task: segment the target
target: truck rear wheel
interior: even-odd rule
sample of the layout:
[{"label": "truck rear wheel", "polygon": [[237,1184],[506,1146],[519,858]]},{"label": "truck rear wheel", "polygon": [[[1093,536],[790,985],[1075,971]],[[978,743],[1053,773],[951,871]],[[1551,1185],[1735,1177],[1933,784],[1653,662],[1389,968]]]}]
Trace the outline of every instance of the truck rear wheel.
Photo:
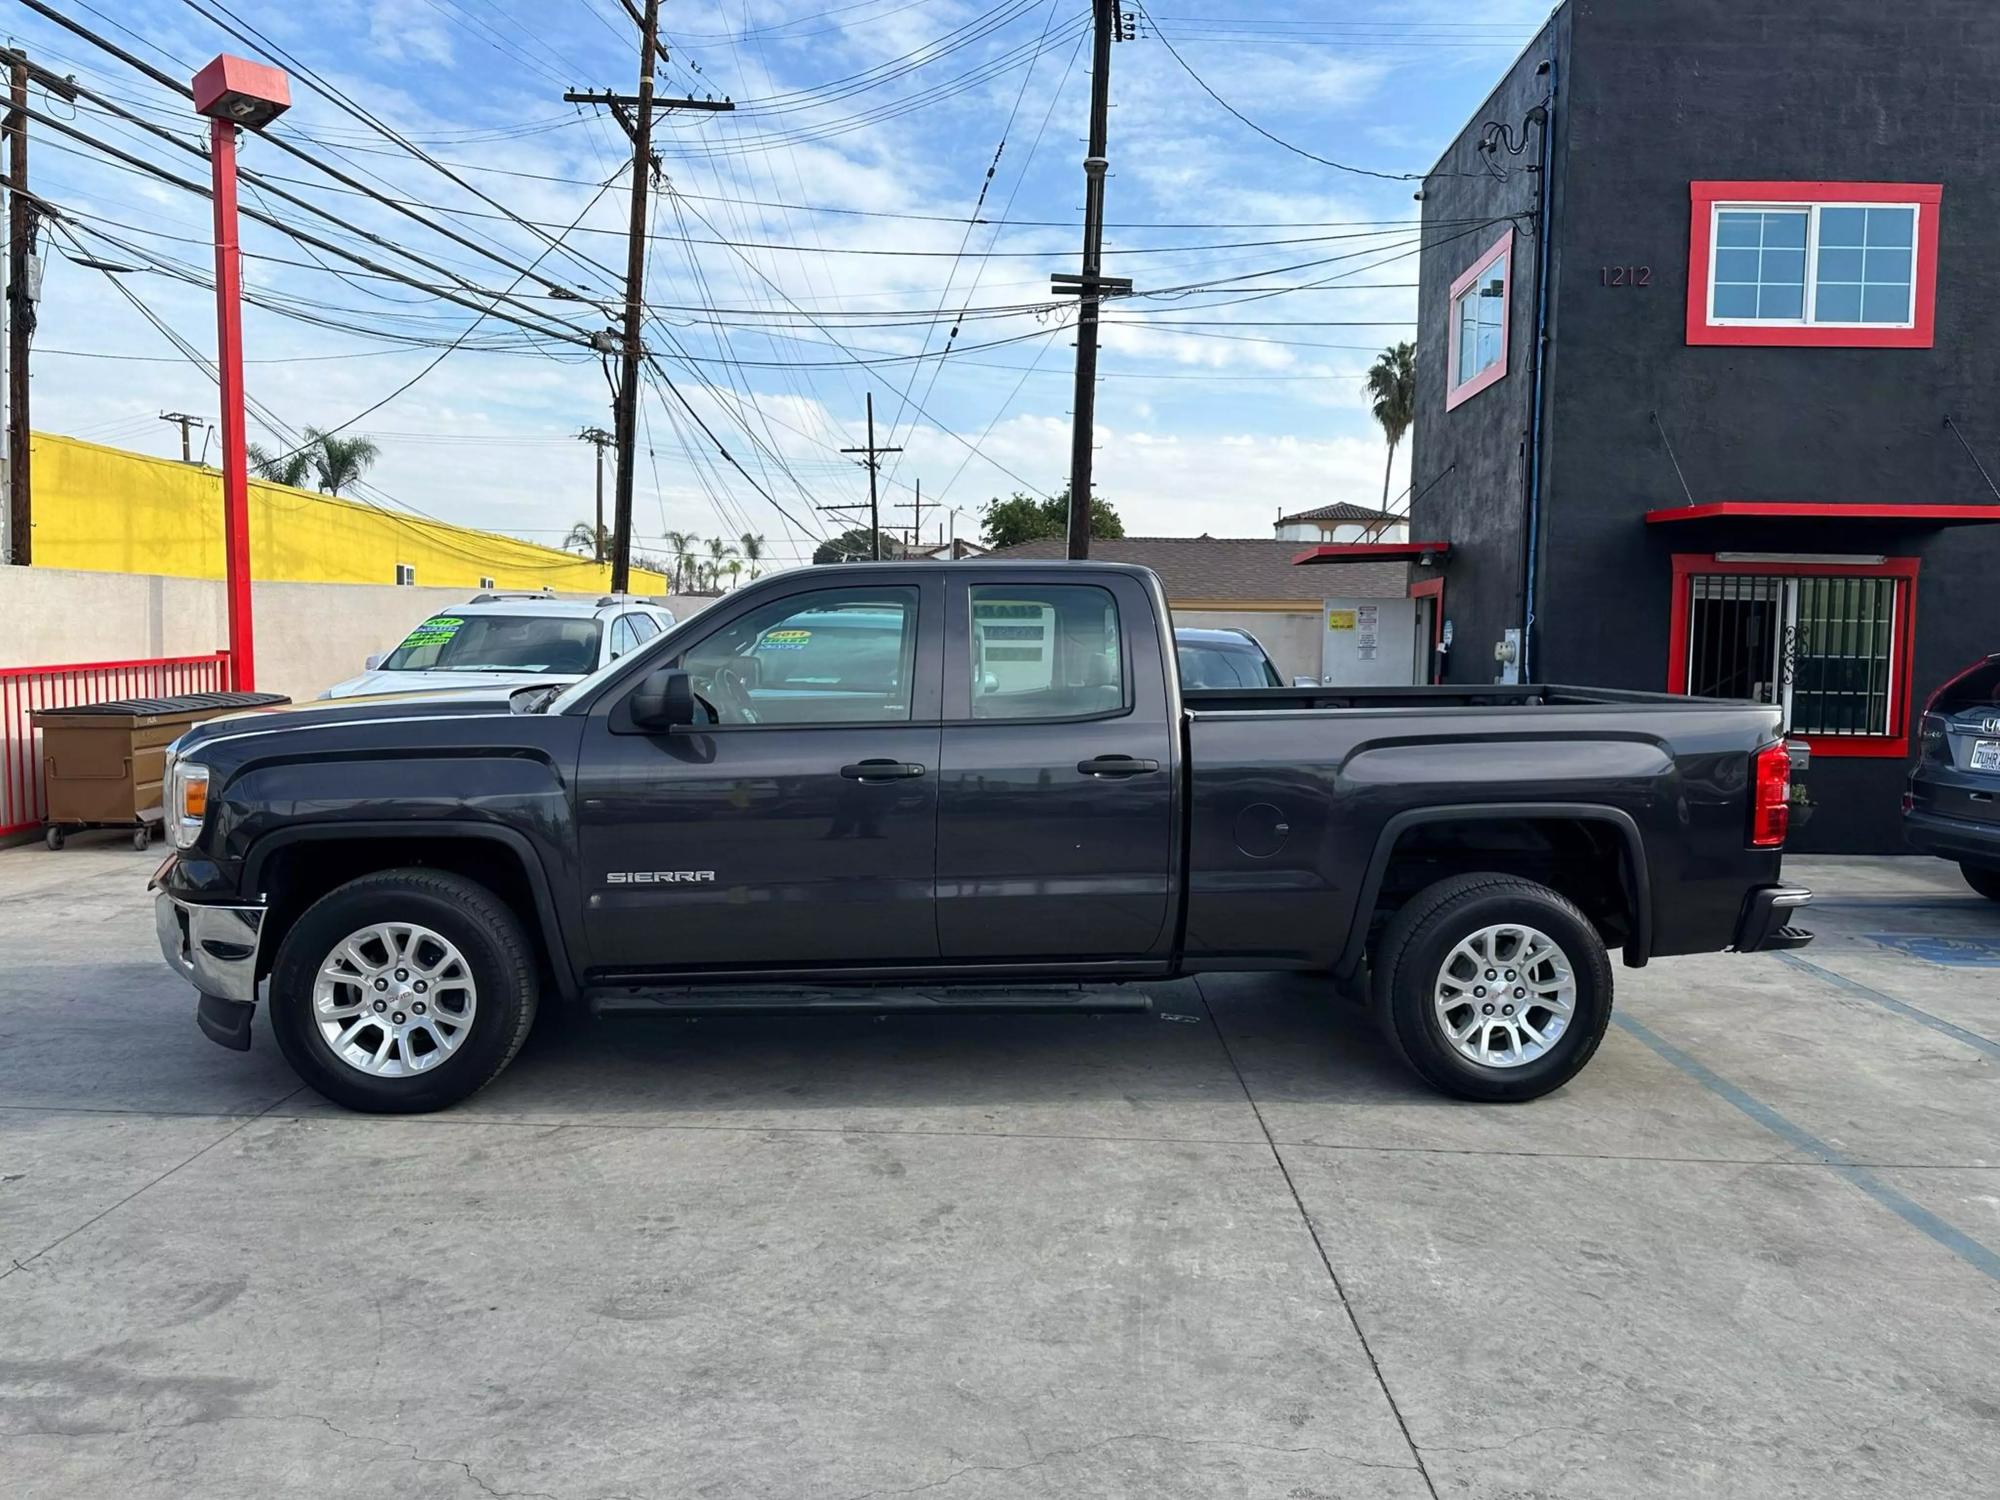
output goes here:
[{"label": "truck rear wheel", "polygon": [[272,971],[269,991],[272,1025],[283,1054],[308,1085],[336,1103],[366,1112],[417,1113],[441,1109],[468,1097],[499,1074],[524,1042],[536,1010],[538,980],[528,941],[515,914],[488,888],[455,874],[412,868],[369,874],[334,890],[309,908],[285,935]]},{"label": "truck rear wheel", "polygon": [[1376,1007],[1384,1033],[1409,1066],[1434,1087],[1459,1098],[1489,1102],[1519,1102],[1541,1097],[1574,1077],[1596,1051],[1610,1018],[1613,999],[1612,973],[1603,942],[1583,912],[1558,892],[1521,877],[1492,873],[1453,877],[1417,893],[1390,921],[1379,946],[1375,976]]}]

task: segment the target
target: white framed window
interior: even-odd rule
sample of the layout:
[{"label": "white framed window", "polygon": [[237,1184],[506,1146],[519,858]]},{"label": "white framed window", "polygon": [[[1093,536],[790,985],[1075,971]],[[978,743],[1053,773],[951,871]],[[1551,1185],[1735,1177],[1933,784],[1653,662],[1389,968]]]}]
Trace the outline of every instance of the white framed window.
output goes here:
[{"label": "white framed window", "polygon": [[1910,328],[1915,323],[1919,214],[1918,204],[1860,203],[1770,204],[1717,202],[1713,207],[1709,302],[1711,324],[1776,323],[1809,326]]},{"label": "white framed window", "polygon": [[398,563],[395,567],[395,583],[399,586],[413,586],[415,582],[415,570],[413,565]]},{"label": "white framed window", "polygon": [[1691,183],[1691,238],[1687,295],[1688,344],[1904,348],[1933,346],[1942,186],[1917,183],[1698,181]]},{"label": "white framed window", "polygon": [[1449,411],[1502,378],[1507,371],[1511,270],[1512,229],[1511,225],[1451,284],[1447,336],[1447,373],[1445,407]]}]

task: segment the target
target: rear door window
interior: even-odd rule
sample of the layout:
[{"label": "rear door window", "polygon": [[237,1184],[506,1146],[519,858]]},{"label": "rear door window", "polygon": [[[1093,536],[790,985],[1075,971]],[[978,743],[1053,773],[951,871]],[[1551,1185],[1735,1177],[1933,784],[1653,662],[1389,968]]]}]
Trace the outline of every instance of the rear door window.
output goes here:
[{"label": "rear door window", "polygon": [[971,715],[977,719],[1068,719],[1107,716],[1125,711],[1129,701],[1118,606],[1110,592],[1100,587],[1067,585],[973,585],[970,590]]}]

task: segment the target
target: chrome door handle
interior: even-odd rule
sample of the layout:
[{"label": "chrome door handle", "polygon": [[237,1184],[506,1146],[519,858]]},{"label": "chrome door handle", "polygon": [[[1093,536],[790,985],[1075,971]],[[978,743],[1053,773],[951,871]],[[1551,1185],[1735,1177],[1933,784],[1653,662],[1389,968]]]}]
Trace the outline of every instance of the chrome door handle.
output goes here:
[{"label": "chrome door handle", "polygon": [[841,776],[847,779],[864,782],[883,782],[922,777],[927,769],[923,764],[903,762],[884,758],[875,758],[843,766],[840,770]]},{"label": "chrome door handle", "polygon": [[1160,771],[1160,762],[1155,759],[1116,755],[1105,755],[1078,762],[1077,767],[1080,774],[1104,778],[1122,778]]}]

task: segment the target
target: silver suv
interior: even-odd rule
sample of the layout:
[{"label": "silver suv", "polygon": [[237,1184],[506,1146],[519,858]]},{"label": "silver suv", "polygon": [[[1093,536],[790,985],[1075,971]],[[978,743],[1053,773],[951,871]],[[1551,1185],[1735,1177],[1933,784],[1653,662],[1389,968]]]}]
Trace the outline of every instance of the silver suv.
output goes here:
[{"label": "silver suv", "polygon": [[391,653],[368,658],[364,673],[334,685],[323,696],[328,698],[464,687],[560,686],[576,681],[676,624],[672,611],[627,596],[607,595],[597,598],[563,598],[537,593],[484,592],[461,606],[439,612],[420,623]]}]

